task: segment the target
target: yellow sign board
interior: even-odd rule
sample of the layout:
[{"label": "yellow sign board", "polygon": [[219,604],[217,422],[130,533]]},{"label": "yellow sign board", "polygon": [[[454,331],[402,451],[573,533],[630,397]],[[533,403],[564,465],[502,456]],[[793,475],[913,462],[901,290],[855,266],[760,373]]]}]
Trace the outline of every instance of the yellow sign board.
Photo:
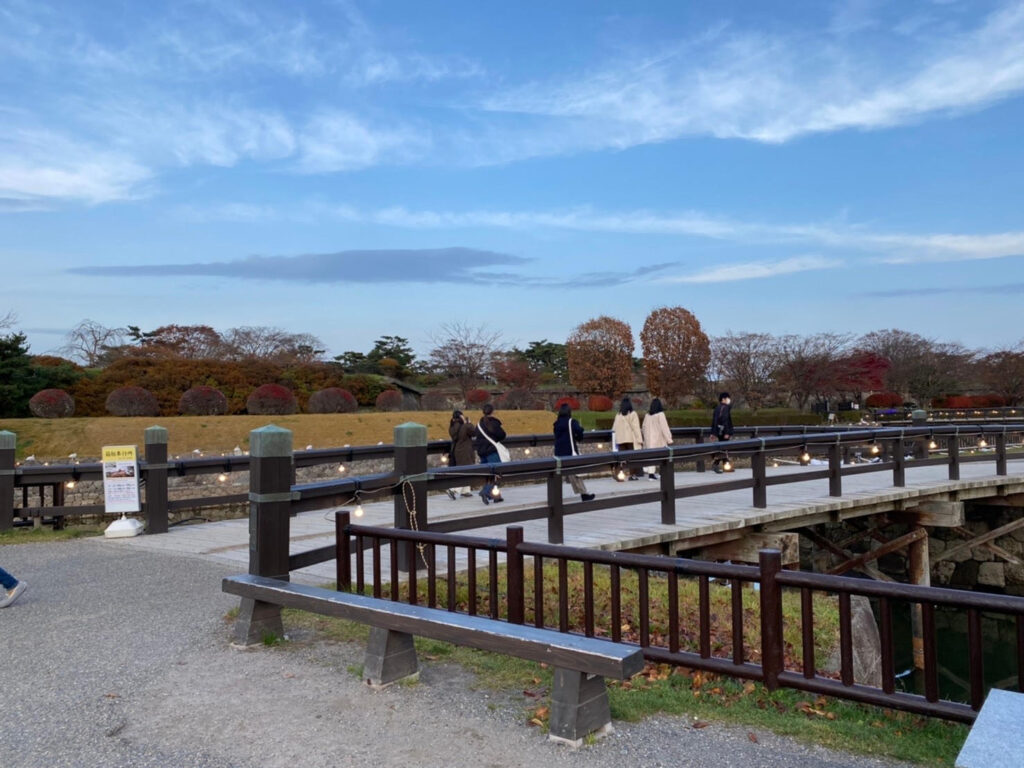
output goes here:
[{"label": "yellow sign board", "polygon": [[139,512],[141,508],[139,493],[137,448],[133,445],[121,446],[103,446],[102,451],[103,478],[106,513]]}]

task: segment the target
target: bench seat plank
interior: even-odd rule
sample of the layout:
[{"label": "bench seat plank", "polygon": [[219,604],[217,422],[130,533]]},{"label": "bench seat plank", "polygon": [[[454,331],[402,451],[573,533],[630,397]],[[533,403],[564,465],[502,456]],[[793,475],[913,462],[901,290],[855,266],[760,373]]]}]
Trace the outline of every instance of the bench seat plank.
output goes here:
[{"label": "bench seat plank", "polygon": [[226,577],[221,585],[224,592],[263,602],[346,619],[385,629],[513,656],[562,668],[615,679],[627,679],[643,669],[642,650],[598,638],[590,638],[496,620],[488,617],[474,616],[304,585],[253,575]]}]

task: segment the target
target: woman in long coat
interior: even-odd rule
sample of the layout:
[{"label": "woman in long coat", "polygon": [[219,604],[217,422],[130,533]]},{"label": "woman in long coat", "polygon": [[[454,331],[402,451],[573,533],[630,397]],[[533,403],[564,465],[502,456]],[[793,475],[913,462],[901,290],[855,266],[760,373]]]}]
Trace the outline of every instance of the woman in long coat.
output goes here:
[{"label": "woman in long coat", "polygon": [[[648,449],[665,447],[672,443],[672,434],[666,418],[660,398],[654,397],[651,402],[648,414],[644,418],[642,426],[642,434],[644,447]],[[658,479],[655,466],[643,467],[650,480]]]},{"label": "woman in long coat", "polygon": [[[476,463],[473,440],[474,434],[474,429],[460,410],[455,410],[452,415],[449,428],[449,434],[453,445],[449,454],[449,466],[469,466]],[[447,493],[450,498],[456,499],[458,494],[464,497],[472,496],[469,485],[458,488],[448,489]]]},{"label": "woman in long coat", "polygon": [[[643,448],[643,439],[639,417],[633,409],[631,401],[628,397],[623,397],[620,406],[620,411],[616,414],[613,424],[613,440],[618,451],[638,450]],[[629,480],[638,480],[639,476],[631,468]]]},{"label": "woman in long coat", "polygon": [[[556,420],[553,425],[554,445],[553,452],[555,456],[564,457],[579,455],[578,444],[584,433],[584,429],[580,423],[572,417],[572,409],[566,402],[560,406]],[[580,494],[583,501],[589,501],[594,498],[594,494],[588,493],[583,480],[578,474],[566,474],[565,479],[571,486],[574,492]]]}]

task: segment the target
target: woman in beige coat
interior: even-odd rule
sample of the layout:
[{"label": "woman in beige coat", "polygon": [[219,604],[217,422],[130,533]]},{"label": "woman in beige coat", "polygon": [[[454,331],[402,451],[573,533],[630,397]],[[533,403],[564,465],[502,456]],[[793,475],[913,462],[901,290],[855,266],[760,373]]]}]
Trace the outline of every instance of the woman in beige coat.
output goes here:
[{"label": "woman in beige coat", "polygon": [[[612,426],[613,440],[618,451],[637,450],[643,448],[644,443],[639,418],[632,406],[631,400],[627,397],[623,397],[619,411],[616,415]],[[631,468],[629,480],[640,480],[639,476]]]},{"label": "woman in beige coat", "polygon": [[[660,398],[654,397],[651,402],[648,414],[644,418],[642,428],[642,435],[645,448],[649,449],[665,447],[672,443],[672,434],[666,418]],[[643,468],[649,480],[657,480],[658,478],[656,466],[648,466]]]}]

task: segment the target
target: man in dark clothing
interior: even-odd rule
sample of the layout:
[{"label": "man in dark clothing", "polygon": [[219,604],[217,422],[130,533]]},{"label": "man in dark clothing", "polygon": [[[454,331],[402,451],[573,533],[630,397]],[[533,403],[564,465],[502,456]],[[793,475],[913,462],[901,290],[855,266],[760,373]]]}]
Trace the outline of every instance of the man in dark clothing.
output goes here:
[{"label": "man in dark clothing", "polygon": [[[501,460],[496,444],[501,442],[507,436],[499,419],[493,416],[494,407],[490,404],[485,404],[482,408],[483,415],[477,424],[474,433],[474,446],[480,458],[480,464],[500,464]],[[492,494],[496,484],[488,480],[480,492],[481,497],[485,504],[504,501],[499,492],[495,498]]]},{"label": "man in dark clothing", "polygon": [[[718,397],[718,404],[713,411],[711,427],[711,436],[718,441],[727,441],[731,439],[734,429],[731,417],[731,399],[728,392],[721,392]],[[714,472],[732,471],[731,469],[725,470],[721,465],[723,454],[716,453],[713,461],[712,468]]]}]

